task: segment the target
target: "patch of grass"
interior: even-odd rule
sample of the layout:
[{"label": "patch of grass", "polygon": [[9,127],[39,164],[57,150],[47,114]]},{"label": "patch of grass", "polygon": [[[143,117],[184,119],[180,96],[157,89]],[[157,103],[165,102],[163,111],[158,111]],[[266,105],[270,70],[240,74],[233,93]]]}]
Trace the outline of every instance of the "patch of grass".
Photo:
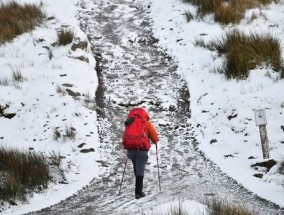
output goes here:
[{"label": "patch of grass", "polygon": [[0,147],[0,201],[7,201],[13,199],[25,200],[27,196],[32,192],[37,192],[47,188],[48,182],[52,180],[49,169],[47,159],[43,155],[32,152],[21,152],[15,149],[5,149],[2,147]]},{"label": "patch of grass", "polygon": [[59,31],[57,35],[58,37],[58,44],[60,45],[64,45],[62,46],[69,44],[73,41],[74,36],[74,32],[72,30],[68,29],[66,29],[68,30],[64,29],[60,31]]},{"label": "patch of grass", "polygon": [[189,22],[194,19],[194,17],[191,12],[187,10],[187,11],[184,12],[184,16],[185,16],[187,22]]},{"label": "patch of grass", "polygon": [[60,131],[58,131],[58,128],[54,128],[53,131],[53,139],[57,141],[60,139],[61,135]]},{"label": "patch of grass", "polygon": [[[236,4],[234,8],[233,5],[233,4],[229,4],[223,3],[215,9],[214,14],[214,19],[217,23],[218,22],[225,24],[234,23],[238,23],[243,17],[245,8],[239,6],[244,6],[242,5]],[[231,2],[233,3],[233,1]]]},{"label": "patch of grass", "polygon": [[65,177],[65,173],[63,169],[62,168],[62,159],[66,158],[65,157],[60,155],[60,153],[58,152],[53,151],[51,153],[50,151],[48,158],[49,160],[49,164],[52,171],[53,172],[55,173],[55,177],[60,180],[66,181]]},{"label": "patch of grass", "polygon": [[76,136],[76,129],[74,127],[70,126],[68,126],[66,125],[65,129],[65,133],[64,138],[67,139],[74,140]]},{"label": "patch of grass", "polygon": [[208,209],[209,211],[209,215],[257,215],[257,213],[255,212],[250,211],[243,206],[232,204],[225,201],[213,199],[213,200],[207,203]]},{"label": "patch of grass", "polygon": [[195,41],[193,43],[194,46],[199,46],[204,48],[208,48],[207,47],[204,40],[202,39],[195,39]]},{"label": "patch of grass", "polygon": [[17,36],[23,33],[28,32],[32,30],[38,25],[42,22],[45,17],[41,10],[38,6],[31,4],[26,4],[22,5],[15,2],[15,1],[8,2],[10,3],[0,5],[0,44],[2,44],[13,39]]},{"label": "patch of grass", "polygon": [[199,16],[203,16],[207,14],[212,13],[216,10],[215,9],[219,7],[223,1],[224,0],[183,0],[183,2],[191,4],[196,5],[198,9],[197,13]]},{"label": "patch of grass", "polygon": [[24,78],[20,70],[18,69],[14,70],[12,72],[12,78],[14,82],[23,82],[24,80]]},{"label": "patch of grass", "polygon": [[[181,203],[180,202],[178,206],[171,205],[167,212],[159,213],[160,212],[154,213],[150,213],[153,215],[190,215],[190,213],[187,213],[187,212],[183,210]],[[145,215],[144,211],[143,213],[142,211],[141,215]]]},{"label": "patch of grass", "polygon": [[84,102],[83,100],[84,104],[83,105],[87,108],[93,110],[97,109],[96,108],[96,105],[95,98],[92,97],[88,91],[87,93],[83,94],[84,98]]},{"label": "patch of grass", "polygon": [[62,156],[57,152],[56,152],[53,151],[49,153],[49,161],[50,165],[54,166],[58,166],[59,167],[61,165],[62,161]]},{"label": "patch of grass", "polygon": [[59,131],[59,127],[54,128],[53,131],[53,139],[57,141],[60,139],[62,139],[64,141],[68,140],[67,139],[71,140],[75,140],[76,134],[76,129],[74,127],[70,126],[67,126],[66,124],[64,131],[60,130]]},{"label": "patch of grass", "polygon": [[253,33],[247,35],[236,30],[229,32],[221,39],[214,41],[206,45],[209,49],[217,51],[221,55],[225,55],[226,59],[222,69],[221,69],[227,78],[245,79],[248,75],[250,70],[254,69],[261,66],[267,66],[272,67],[272,69],[280,73],[282,79],[284,76],[284,70],[282,65],[281,54],[281,47],[280,40],[269,35],[260,35]]},{"label": "patch of grass", "polygon": [[18,89],[22,88],[21,87],[19,83],[23,82],[24,80],[24,78],[20,69],[20,66],[11,66],[12,74],[12,81],[14,86]]},{"label": "patch of grass", "polygon": [[197,6],[197,12],[198,16],[202,17],[208,14],[213,14],[214,16],[214,20],[221,23],[225,24],[234,23],[238,23],[244,16],[246,10],[263,5],[265,5],[269,4],[273,2],[278,2],[278,0],[232,0],[228,1],[222,0],[183,0],[183,2],[189,3]]},{"label": "patch of grass", "polygon": [[0,85],[3,86],[8,86],[9,84],[9,82],[7,78],[1,78],[0,81]]}]

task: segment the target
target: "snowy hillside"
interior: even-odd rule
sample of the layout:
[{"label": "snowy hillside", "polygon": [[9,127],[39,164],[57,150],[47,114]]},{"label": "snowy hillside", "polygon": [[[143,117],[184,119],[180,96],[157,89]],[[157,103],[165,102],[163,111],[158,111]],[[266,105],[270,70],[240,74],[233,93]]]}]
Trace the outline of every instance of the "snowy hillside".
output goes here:
[{"label": "snowy hillside", "polygon": [[[57,40],[57,32],[63,29],[73,30],[77,41],[87,41],[86,35],[80,30],[76,17],[76,8],[73,1],[43,1],[43,10],[46,14],[48,19],[44,24],[33,31],[19,36],[11,42],[0,47],[0,80],[8,80],[8,86],[0,86],[0,104],[4,108],[4,114],[17,114],[12,118],[0,117],[0,145],[9,148],[17,148],[21,150],[38,152],[48,156],[54,153],[63,157],[61,168],[66,170],[66,180],[56,185],[51,184],[49,189],[42,194],[36,194],[27,205],[19,205],[5,212],[7,215],[11,211],[21,211],[20,213],[36,210],[58,202],[73,194],[91,181],[98,173],[98,164],[94,161],[100,158],[96,150],[99,145],[96,124],[96,117],[94,98],[98,82],[95,70],[95,60],[88,46],[86,50],[78,49],[71,51],[72,44],[65,46],[53,45]],[[67,128],[75,130],[75,140],[65,140],[61,138],[54,140],[55,129],[64,135]],[[15,71],[20,72],[24,78],[22,82],[14,82],[11,74]],[[95,152],[81,153],[81,149],[90,149],[93,148]],[[22,3],[27,2],[38,4],[38,1],[17,1]],[[74,97],[67,91],[77,93],[81,95]],[[81,56],[88,59],[88,62],[79,60]],[[79,147],[83,143],[83,147]]]},{"label": "snowy hillside", "polygon": [[[152,28],[160,49],[173,58],[178,66],[178,72],[187,83],[190,94],[191,123],[201,151],[227,174],[250,191],[267,200],[284,207],[284,176],[278,172],[280,165],[284,160],[284,93],[284,82],[271,68],[259,68],[252,71],[246,80],[227,80],[224,75],[211,72],[214,67],[219,65],[225,60],[214,52],[194,45],[196,40],[202,39],[206,42],[222,37],[229,29],[237,28],[245,32],[269,33],[278,38],[284,38],[284,2],[247,11],[246,18],[240,24],[224,26],[213,22],[211,15],[201,19],[193,19],[188,23],[183,14],[187,10],[196,15],[196,8],[179,0],[136,0],[148,8],[152,21]],[[0,46],[0,80],[8,80],[8,86],[0,86],[0,105],[5,108],[5,114],[16,114],[13,118],[0,117],[0,146],[18,148],[22,150],[31,150],[49,155],[54,152],[60,153],[63,158],[62,168],[67,170],[65,183],[51,184],[47,191],[33,196],[28,203],[20,203],[16,206],[7,206],[1,214],[21,214],[41,209],[57,203],[72,195],[88,184],[103,171],[98,162],[102,156],[98,153],[100,145],[97,126],[97,117],[94,101],[98,80],[95,70],[95,60],[85,33],[80,29],[76,14],[85,1],[75,0],[42,0],[42,8],[48,18],[46,22],[31,32],[19,36],[10,43]],[[270,148],[270,157],[279,162],[268,172],[263,168],[255,169],[250,165],[263,161],[258,127],[255,125],[254,110],[266,109],[267,129]],[[76,39],[74,43],[84,40],[88,45],[86,49],[71,50],[72,44],[65,46],[56,46],[57,32],[62,29],[70,29],[74,31]],[[76,135],[75,140],[54,139],[54,132],[57,128],[63,135],[67,128],[74,128]],[[12,71],[20,71],[24,78],[22,82],[15,83],[12,79]],[[204,210],[203,206],[196,202],[185,201],[197,211]],[[262,14],[252,22],[248,22],[248,18],[252,12]],[[17,0],[16,2],[39,3],[35,0]],[[262,174],[263,178],[256,178],[254,174]],[[161,211],[163,205],[155,210]],[[82,149],[88,150],[83,154]],[[2,0],[3,4],[9,0]]]},{"label": "snowy hillside", "polygon": [[[152,2],[151,13],[153,20],[153,30],[156,37],[160,39],[159,44],[171,56],[175,59],[179,67],[179,72],[187,82],[191,96],[191,103],[192,117],[190,121],[195,129],[195,134],[200,143],[199,148],[225,172],[248,189],[262,197],[284,207],[284,176],[278,173],[278,166],[274,166],[262,179],[252,176],[257,173],[263,173],[261,169],[256,170],[250,165],[262,160],[262,154],[259,130],[255,123],[254,110],[266,109],[268,139],[270,147],[270,157],[283,163],[284,137],[283,123],[284,115],[284,81],[270,68],[252,70],[247,80],[238,81],[232,80],[226,80],[224,75],[212,73],[212,69],[222,63],[223,59],[214,52],[194,45],[196,40],[202,39],[206,42],[222,37],[226,32],[235,28],[245,32],[254,32],[260,34],[270,34],[277,38],[284,39],[284,28],[283,23],[284,1],[266,7],[254,9],[247,11],[246,17],[240,24],[224,26],[213,22],[211,16],[207,16],[203,20],[195,19],[187,23],[184,14],[186,10],[196,15],[196,7],[176,1],[166,0],[157,0]],[[252,13],[259,14],[258,18],[249,23],[249,18]],[[282,39],[282,59],[283,57],[284,43]]]}]

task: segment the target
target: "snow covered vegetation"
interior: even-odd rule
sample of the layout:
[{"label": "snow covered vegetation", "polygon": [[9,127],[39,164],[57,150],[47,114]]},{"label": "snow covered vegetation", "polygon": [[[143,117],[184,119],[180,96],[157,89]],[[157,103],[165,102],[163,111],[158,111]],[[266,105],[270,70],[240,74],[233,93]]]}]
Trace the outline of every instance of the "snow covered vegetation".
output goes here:
[{"label": "snow covered vegetation", "polygon": [[[16,0],[0,0],[0,214],[21,214],[42,209],[58,203],[73,195],[96,179],[117,187],[113,174],[108,167],[121,158],[109,155],[113,152],[101,144],[112,139],[101,134],[97,119],[98,108],[96,102],[99,84],[98,77],[95,69],[99,63],[95,59],[90,39],[99,40],[112,31],[112,26],[104,25],[105,31],[93,28],[112,16],[124,22],[130,22],[149,29],[154,34],[148,35],[140,35],[135,32],[135,28],[115,31],[115,38],[121,46],[116,46],[108,42],[103,48],[107,47],[105,61],[111,62],[107,72],[115,73],[116,79],[109,83],[111,91],[118,90],[111,95],[104,95],[104,99],[126,109],[133,104],[134,100],[128,96],[136,90],[141,95],[145,94],[144,89],[133,89],[125,94],[129,97],[124,100],[116,95],[129,87],[127,82],[120,81],[120,74],[135,72],[136,64],[143,62],[151,55],[139,56],[124,51],[126,47],[150,43],[167,56],[159,58],[165,66],[172,58],[175,65],[171,65],[186,84],[190,97],[188,103],[190,114],[184,116],[190,125],[189,130],[164,119],[154,119],[155,125],[169,135],[176,134],[177,130],[183,130],[186,137],[174,143],[166,142],[172,138],[161,136],[162,179],[175,168],[183,172],[173,176],[177,180],[178,175],[184,174],[187,180],[197,181],[197,188],[200,179],[190,174],[196,161],[191,160],[189,148],[184,148],[180,151],[173,149],[177,145],[195,145],[191,148],[214,163],[218,169],[234,180],[238,186],[243,187],[259,197],[276,205],[279,209],[279,214],[283,214],[284,200],[284,50],[284,4],[283,0],[140,0],[118,0],[107,2],[103,0]],[[157,200],[155,205],[149,200],[129,201],[124,195],[124,206],[119,202],[111,208],[127,206],[129,210],[118,213],[134,213],[144,206],[142,214],[239,215],[253,215],[259,213],[239,205],[213,198],[208,202],[199,202],[201,198],[192,199],[190,195],[183,201],[176,201],[179,197],[169,191],[179,192],[176,187],[172,188],[168,185],[178,183],[168,181],[166,194],[157,194],[155,190],[150,190],[150,198]],[[269,148],[269,158],[264,159],[259,129],[256,125],[258,117],[255,113],[259,110],[264,110]],[[174,113],[178,105],[173,103],[176,96],[170,89],[155,105],[163,110]],[[144,14],[151,19],[151,24],[135,18],[133,14],[140,11],[148,11]],[[157,66],[145,64],[141,73],[143,77],[147,75],[147,66]],[[134,78],[137,74],[128,74],[127,81]],[[78,16],[79,10],[91,17]],[[122,84],[122,88],[111,88],[116,83]],[[126,64],[117,66],[115,62],[121,60]],[[104,206],[115,201],[107,198]],[[100,20],[90,20],[95,13]],[[158,94],[160,89],[147,88]],[[110,8],[110,13],[105,13],[102,8]],[[180,165],[174,165],[171,161],[176,159]],[[108,170],[109,178],[102,176]],[[126,116],[116,116],[115,121]],[[132,68],[128,65],[130,61],[134,62]],[[89,33],[99,31],[95,36]],[[153,170],[156,164],[152,162],[151,166]],[[162,76],[153,80],[158,82]],[[109,198],[114,196],[110,191]],[[179,163],[185,160],[189,163]],[[210,192],[203,194],[211,196]],[[175,132],[170,131],[171,126]]]},{"label": "snow covered vegetation", "polygon": [[[55,203],[73,194],[83,186],[88,184],[97,173],[97,165],[95,160],[98,156],[93,148],[98,147],[96,121],[96,116],[94,99],[98,81],[94,70],[95,60],[92,56],[86,35],[82,32],[77,24],[75,6],[72,2],[67,1],[55,4],[51,2],[25,1],[0,1],[0,128],[0,180],[0,204],[4,209],[9,205],[16,206],[30,202],[30,198],[36,199],[39,208],[47,206],[52,202]],[[56,196],[48,203],[39,203],[37,196],[47,196],[56,191]],[[61,7],[66,5],[66,11]],[[60,191],[64,186],[65,192]],[[89,176],[88,172],[93,172]]]},{"label": "snow covered vegetation", "polygon": [[[283,206],[283,185],[284,177],[280,173],[279,166],[283,160],[283,114],[284,108],[283,87],[283,27],[280,23],[283,19],[283,1],[183,1],[174,4],[169,1],[157,1],[153,3],[152,12],[155,36],[160,39],[159,44],[165,49],[168,54],[174,57],[179,66],[179,73],[187,80],[191,96],[192,126],[195,127],[195,133],[200,144],[199,148],[211,159],[220,166],[222,170],[247,188],[262,197]],[[255,166],[254,164],[263,161],[263,158],[258,128],[255,123],[254,111],[260,109],[266,109],[268,139],[271,159],[275,160],[272,166]],[[228,14],[234,17],[236,12],[236,17],[230,18]]]},{"label": "snow covered vegetation", "polygon": [[[244,17],[246,11],[250,9],[257,8],[270,4],[273,2],[279,2],[279,0],[233,0],[229,1],[219,0],[202,0],[204,1],[196,0],[182,0],[183,2],[191,4],[197,6],[197,10],[196,12],[197,16],[202,17],[209,14],[213,14],[214,20],[214,21],[219,22],[223,24],[236,24],[240,22]],[[251,19],[252,20],[256,18],[256,15],[254,14]]]}]

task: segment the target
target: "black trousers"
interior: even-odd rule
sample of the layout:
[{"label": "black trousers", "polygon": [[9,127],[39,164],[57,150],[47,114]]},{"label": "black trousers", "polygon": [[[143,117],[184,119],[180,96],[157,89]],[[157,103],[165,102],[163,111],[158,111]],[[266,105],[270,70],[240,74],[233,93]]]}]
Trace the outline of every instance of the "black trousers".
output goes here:
[{"label": "black trousers", "polygon": [[136,177],[135,190],[135,194],[137,197],[135,198],[139,198],[146,195],[142,192],[143,188],[143,181],[145,169],[145,166],[148,159],[148,155],[147,151],[137,150],[128,150],[127,155],[130,160],[131,158],[131,160],[133,164],[134,173]]},{"label": "black trousers", "polygon": [[148,153],[147,151],[137,150],[128,150],[127,153],[128,158],[132,161],[133,165],[133,169],[134,169],[135,176],[144,176],[145,168],[146,163],[148,159]]}]

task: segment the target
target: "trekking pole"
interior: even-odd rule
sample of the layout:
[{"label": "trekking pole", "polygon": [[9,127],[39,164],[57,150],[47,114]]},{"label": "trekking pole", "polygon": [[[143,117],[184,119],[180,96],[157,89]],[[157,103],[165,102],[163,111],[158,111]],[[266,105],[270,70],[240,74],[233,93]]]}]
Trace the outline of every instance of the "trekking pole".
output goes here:
[{"label": "trekking pole", "polygon": [[157,159],[158,173],[159,187],[161,193],[161,189],[160,178],[160,174],[159,167],[158,154],[158,148],[156,143],[156,155]]},{"label": "trekking pole", "polygon": [[127,163],[128,158],[127,160],[127,155],[125,159],[125,164],[123,173],[122,177],[119,191],[119,196],[121,194],[121,190],[124,177]]}]

